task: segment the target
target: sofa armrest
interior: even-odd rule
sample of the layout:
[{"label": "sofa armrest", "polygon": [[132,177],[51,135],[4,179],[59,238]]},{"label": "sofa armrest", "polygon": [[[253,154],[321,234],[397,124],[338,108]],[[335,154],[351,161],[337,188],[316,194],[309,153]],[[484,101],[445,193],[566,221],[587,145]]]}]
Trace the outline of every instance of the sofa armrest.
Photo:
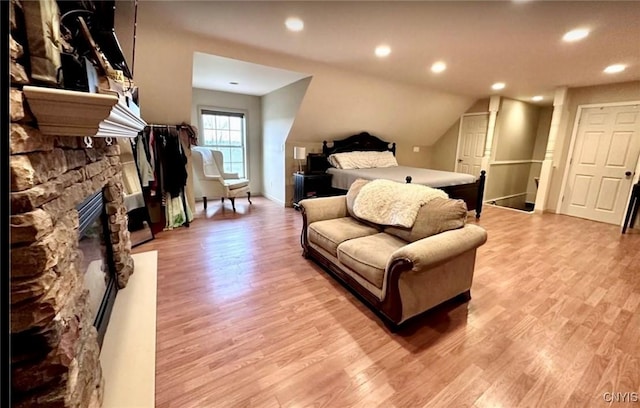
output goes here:
[{"label": "sofa armrest", "polygon": [[298,204],[301,208],[305,217],[307,226],[314,222],[331,219],[346,217],[348,214],[345,195],[339,196],[323,197],[308,199],[303,199]]},{"label": "sofa armrest", "polygon": [[413,265],[412,270],[416,271],[428,269],[444,262],[467,251],[477,248],[485,243],[487,239],[487,233],[482,227],[472,224],[467,224],[462,228],[447,231],[427,237],[417,241],[410,243],[395,251],[390,258],[387,269],[395,262],[409,260]]}]

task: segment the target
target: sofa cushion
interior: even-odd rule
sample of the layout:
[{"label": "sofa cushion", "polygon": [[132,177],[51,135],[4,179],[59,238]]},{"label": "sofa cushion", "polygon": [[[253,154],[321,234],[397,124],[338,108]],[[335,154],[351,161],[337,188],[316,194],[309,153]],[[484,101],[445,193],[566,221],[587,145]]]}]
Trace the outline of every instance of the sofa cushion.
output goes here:
[{"label": "sofa cushion", "polygon": [[372,222],[363,219],[356,216],[353,210],[354,202],[360,191],[363,186],[370,182],[369,180],[361,179],[356,179],[351,185],[348,190],[346,196],[346,200],[347,210],[350,216],[364,224],[368,225],[375,228],[382,229],[382,227]]},{"label": "sofa cushion", "polygon": [[412,242],[446,231],[463,227],[465,225],[467,214],[467,207],[465,202],[460,199],[453,199],[435,198],[421,207],[412,228],[392,227],[385,227],[384,232],[388,233],[407,241]]},{"label": "sofa cushion", "polygon": [[319,246],[334,256],[337,256],[337,247],[345,241],[373,234],[379,233],[380,230],[364,224],[360,223],[355,219],[351,217],[344,217],[334,219],[319,221],[310,224],[308,228],[308,238],[310,242]]},{"label": "sofa cushion", "polygon": [[337,255],[339,261],[378,288],[382,289],[384,274],[387,264],[393,252],[407,244],[406,241],[385,233],[380,233],[363,237],[349,240],[342,243],[338,246]]}]

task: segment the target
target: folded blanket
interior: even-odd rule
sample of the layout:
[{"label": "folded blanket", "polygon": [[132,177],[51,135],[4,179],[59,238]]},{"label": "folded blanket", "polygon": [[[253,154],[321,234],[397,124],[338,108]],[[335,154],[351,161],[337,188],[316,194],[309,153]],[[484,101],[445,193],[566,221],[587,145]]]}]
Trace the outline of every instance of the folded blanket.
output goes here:
[{"label": "folded blanket", "polygon": [[441,190],[422,185],[400,183],[388,180],[376,179],[364,185],[354,200],[353,211],[356,217],[378,224],[385,225],[401,226],[407,228],[412,228],[421,206],[438,197],[448,198],[447,194]]}]

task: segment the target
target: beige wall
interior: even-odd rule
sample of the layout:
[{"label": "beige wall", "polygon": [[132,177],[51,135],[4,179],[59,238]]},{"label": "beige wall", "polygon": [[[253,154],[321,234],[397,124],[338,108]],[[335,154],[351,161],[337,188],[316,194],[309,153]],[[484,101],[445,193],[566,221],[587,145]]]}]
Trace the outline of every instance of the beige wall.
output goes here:
[{"label": "beige wall", "polygon": [[[445,132],[436,142],[429,147],[431,159],[429,167],[434,169],[448,171],[455,171],[455,161],[457,150],[460,122],[460,118],[458,118]],[[485,98],[475,102],[465,113],[475,113],[488,112],[489,104],[489,99]]]},{"label": "beige wall", "polygon": [[[534,177],[539,176],[541,165],[531,162],[536,154],[544,156],[544,148],[548,135],[550,122],[549,109],[545,109],[545,114],[541,116],[542,107],[513,99],[503,98],[497,115],[492,152],[493,159],[490,166],[485,195],[485,200],[492,200],[502,197],[518,195],[530,202],[535,200],[535,184]],[[523,163],[495,164],[493,163],[503,161],[527,161]]]},{"label": "beige wall", "polygon": [[549,211],[554,212],[559,211],[558,204],[563,177],[569,152],[569,146],[579,105],[606,103],[629,101],[640,101],[640,81],[629,82],[598,86],[575,88],[570,88],[567,93],[567,99],[564,106],[564,111],[559,126],[554,155],[553,160],[553,167],[551,179],[551,184],[547,206]]},{"label": "beige wall", "polygon": [[[473,98],[384,80],[354,72],[336,69],[327,65],[222,40],[159,27],[153,22],[152,14],[157,2],[138,2],[138,21],[135,56],[135,81],[139,88],[142,118],[151,123],[177,123],[190,120],[192,111],[192,69],[194,52],[202,52],[309,74],[313,77],[289,134],[284,137],[283,143],[288,139],[297,141],[316,142],[338,138],[365,131],[397,143],[399,161],[409,164],[422,163],[429,164],[429,151],[414,154],[411,150],[413,146],[430,146],[473,102]],[[279,154],[274,141],[263,141],[264,167],[276,165],[281,169],[267,172],[281,175],[269,183],[280,183],[277,191],[271,191],[263,182],[262,193],[278,201],[285,200],[285,173],[288,169],[281,147]]]},{"label": "beige wall", "polygon": [[527,191],[528,179],[531,169],[532,164],[528,162],[526,163],[496,165],[491,165],[489,175],[486,186],[484,200],[489,201],[503,197],[514,195],[526,195]]},{"label": "beige wall", "polygon": [[[553,108],[552,106],[540,108],[537,132],[533,152],[532,159],[538,161],[544,160],[549,133]],[[532,163],[527,183],[527,189],[526,202],[534,203],[537,193],[537,187],[535,183],[535,178],[540,176],[542,164],[540,163]]]},{"label": "beige wall", "polygon": [[537,132],[539,119],[539,107],[535,105],[512,99],[502,98],[501,105],[497,115],[494,137],[494,147],[492,151],[493,160],[497,161],[514,160],[528,160],[532,159]]},{"label": "beige wall", "polygon": [[[262,195],[262,116],[261,97],[255,96],[224,92],[193,88],[192,92],[191,123],[196,125],[198,129],[202,129],[202,125],[199,118],[199,108],[215,108],[225,110],[236,111],[245,113],[246,133],[247,169],[247,177],[250,181],[250,186],[252,195]],[[200,133],[198,142],[202,145],[203,137]]]},{"label": "beige wall", "polygon": [[293,148],[287,149],[286,141],[297,115],[300,105],[311,82],[312,78],[305,78],[262,97],[263,139],[263,195],[285,206],[290,206],[293,198],[292,173],[296,165],[293,161]]}]

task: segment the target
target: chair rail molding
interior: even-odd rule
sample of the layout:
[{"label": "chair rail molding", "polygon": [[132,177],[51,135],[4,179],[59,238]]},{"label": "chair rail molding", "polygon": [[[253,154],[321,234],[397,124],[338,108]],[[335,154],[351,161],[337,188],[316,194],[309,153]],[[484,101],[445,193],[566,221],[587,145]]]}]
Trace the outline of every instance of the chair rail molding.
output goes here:
[{"label": "chair rail molding", "polygon": [[29,106],[38,123],[39,130],[45,135],[54,136],[65,136],[114,137],[134,138],[146,126],[146,122],[139,117],[128,107],[124,101],[114,94],[91,93],[34,86],[24,86],[23,91]]}]

